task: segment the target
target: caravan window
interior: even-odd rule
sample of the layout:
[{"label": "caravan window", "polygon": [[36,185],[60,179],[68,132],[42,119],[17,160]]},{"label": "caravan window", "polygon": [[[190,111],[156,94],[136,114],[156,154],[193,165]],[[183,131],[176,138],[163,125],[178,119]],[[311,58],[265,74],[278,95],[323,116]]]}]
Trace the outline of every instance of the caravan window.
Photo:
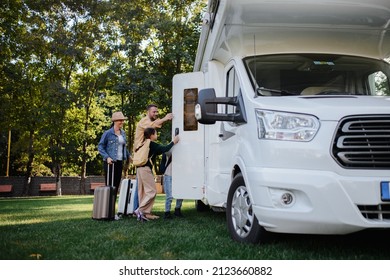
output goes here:
[{"label": "caravan window", "polygon": [[183,104],[184,108],[183,109],[183,130],[186,131],[196,131],[198,128],[198,123],[195,117],[195,107],[198,96],[198,89],[196,88],[191,88],[187,89],[184,89],[183,99],[184,97]]},{"label": "caravan window", "polygon": [[297,95],[390,95],[389,84],[389,79],[390,73],[389,64],[384,61],[358,57],[341,55],[307,54],[295,54],[293,55],[280,55],[249,57],[244,60],[245,65],[252,80],[252,84],[258,95],[267,96]]}]

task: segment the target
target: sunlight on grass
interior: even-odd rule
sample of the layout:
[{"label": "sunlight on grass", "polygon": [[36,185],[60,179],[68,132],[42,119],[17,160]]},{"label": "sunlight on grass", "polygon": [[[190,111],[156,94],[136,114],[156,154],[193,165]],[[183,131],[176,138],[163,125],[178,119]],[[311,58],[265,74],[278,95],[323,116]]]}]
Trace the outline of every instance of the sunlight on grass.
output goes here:
[{"label": "sunlight on grass", "polygon": [[[17,213],[4,211],[7,207],[2,208],[2,205],[8,200],[0,200],[0,209],[4,209],[0,213],[0,226],[35,224],[57,221],[62,221],[76,219],[85,218],[85,213],[89,211],[92,215],[92,204],[69,203],[63,204],[59,207],[53,207],[53,204],[62,203],[60,202],[67,201],[78,200],[79,196],[64,196],[60,197],[46,197],[38,199],[39,198],[20,198],[24,205],[31,205],[28,212],[26,209],[21,209]],[[44,200],[45,204],[40,203]]]}]

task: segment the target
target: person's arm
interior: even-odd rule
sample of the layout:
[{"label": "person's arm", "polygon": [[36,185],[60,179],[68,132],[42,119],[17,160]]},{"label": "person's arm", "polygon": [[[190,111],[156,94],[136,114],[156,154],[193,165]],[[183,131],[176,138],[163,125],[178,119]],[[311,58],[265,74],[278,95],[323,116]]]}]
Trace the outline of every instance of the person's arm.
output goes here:
[{"label": "person's arm", "polygon": [[156,120],[152,122],[151,127],[156,128],[161,128],[163,123],[165,122],[173,119],[173,115],[172,113],[168,113],[164,118],[160,119],[156,119]]},{"label": "person's arm", "polygon": [[106,151],[107,142],[106,140],[108,133],[108,131],[105,131],[102,136],[98,144],[98,150],[100,154],[103,158],[104,161],[106,161],[109,156],[107,152]]},{"label": "person's arm", "polygon": [[153,152],[150,154],[158,155],[162,154],[170,150],[174,145],[174,144],[178,143],[179,139],[179,137],[177,134],[170,143],[166,145],[163,145],[153,142],[150,143],[150,150]]}]

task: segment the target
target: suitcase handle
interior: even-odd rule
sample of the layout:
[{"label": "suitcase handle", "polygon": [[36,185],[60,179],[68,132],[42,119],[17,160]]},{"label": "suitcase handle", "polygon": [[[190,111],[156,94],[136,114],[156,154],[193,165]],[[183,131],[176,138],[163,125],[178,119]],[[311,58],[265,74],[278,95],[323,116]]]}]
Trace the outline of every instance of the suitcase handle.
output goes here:
[{"label": "suitcase handle", "polygon": [[110,165],[112,165],[111,179],[112,183],[111,181],[111,186],[114,186],[114,162],[110,163],[112,164],[106,164],[108,165],[107,168],[107,186],[109,186],[109,175]]}]

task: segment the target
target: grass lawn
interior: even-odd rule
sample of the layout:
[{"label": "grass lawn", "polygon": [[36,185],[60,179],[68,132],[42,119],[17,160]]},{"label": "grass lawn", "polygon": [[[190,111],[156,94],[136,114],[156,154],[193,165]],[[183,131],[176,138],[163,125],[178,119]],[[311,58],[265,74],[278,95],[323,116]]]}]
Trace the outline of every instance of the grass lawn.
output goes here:
[{"label": "grass lawn", "polygon": [[[182,209],[186,218],[169,220],[160,219],[144,223],[138,222],[135,218],[125,217],[118,221],[97,221],[91,219],[93,195],[81,196],[6,198],[0,198],[0,260],[28,260],[32,259],[57,260],[220,260],[332,260],[336,259],[351,260],[390,260],[390,252],[389,231],[363,232],[345,236],[324,236],[279,234],[268,244],[256,245],[240,244],[231,240],[227,231],[225,214],[210,211],[198,213],[195,209],[193,201],[185,201]],[[158,195],[154,208],[155,213],[163,215],[164,195]]]}]

